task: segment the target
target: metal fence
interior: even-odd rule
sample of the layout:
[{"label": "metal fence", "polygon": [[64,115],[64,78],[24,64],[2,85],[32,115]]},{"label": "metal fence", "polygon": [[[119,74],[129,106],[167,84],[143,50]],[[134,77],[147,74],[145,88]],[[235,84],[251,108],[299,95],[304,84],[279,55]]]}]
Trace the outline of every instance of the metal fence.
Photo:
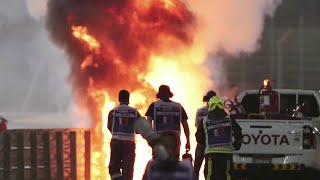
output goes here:
[{"label": "metal fence", "polygon": [[4,132],[0,132],[0,179],[7,180],[15,179],[20,180],[50,179],[67,180],[77,180],[79,179],[90,180],[90,141],[91,135],[89,130],[77,129],[78,130],[62,129],[57,130],[51,129],[45,130],[9,130]]}]

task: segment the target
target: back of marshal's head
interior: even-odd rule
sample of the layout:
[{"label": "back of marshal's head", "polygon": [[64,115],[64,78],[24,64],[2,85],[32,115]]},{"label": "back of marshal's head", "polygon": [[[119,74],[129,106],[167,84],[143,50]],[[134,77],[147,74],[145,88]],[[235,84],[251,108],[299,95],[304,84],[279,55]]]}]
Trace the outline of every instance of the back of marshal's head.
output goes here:
[{"label": "back of marshal's head", "polygon": [[211,98],[215,96],[216,96],[216,92],[212,90],[208,91],[207,93],[203,98],[203,102],[208,102],[210,99]]},{"label": "back of marshal's head", "polygon": [[127,102],[129,102],[130,94],[127,90],[122,90],[118,92],[120,93],[119,94],[118,98],[119,102],[129,103]]}]

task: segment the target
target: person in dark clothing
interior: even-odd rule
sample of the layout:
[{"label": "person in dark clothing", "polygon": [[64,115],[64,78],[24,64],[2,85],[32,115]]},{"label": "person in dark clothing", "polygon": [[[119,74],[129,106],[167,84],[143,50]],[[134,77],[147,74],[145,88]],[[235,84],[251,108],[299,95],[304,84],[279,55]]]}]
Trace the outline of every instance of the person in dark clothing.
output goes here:
[{"label": "person in dark clothing", "polygon": [[[197,130],[196,135],[196,139],[198,143],[206,147],[205,150],[205,166],[204,175],[206,179],[215,180],[227,180],[231,179],[230,173],[233,169],[233,163],[232,156],[233,150],[238,150],[241,148],[242,138],[242,130],[238,123],[233,119],[228,116],[224,109],[224,103],[222,99],[216,96],[209,99],[208,106],[208,115],[202,119]],[[235,141],[233,143],[231,138],[234,137]]]},{"label": "person in dark clothing", "polygon": [[[203,161],[205,156],[204,154],[205,150],[205,148],[203,145],[199,144],[197,144],[195,152],[194,169],[194,174],[195,178],[193,179],[198,180],[199,178],[199,172]],[[195,123],[196,127],[198,128],[199,125],[201,120],[206,116],[208,115],[208,102],[211,97],[216,96],[216,92],[212,91],[208,91],[207,93],[203,98],[203,102],[206,102],[206,106],[205,106],[201,108],[197,109]]]},{"label": "person in dark clothing", "polygon": [[134,124],[137,119],[141,117],[139,113],[135,108],[128,106],[130,93],[124,89],[119,92],[119,99],[120,105],[115,108],[109,112],[108,121],[108,128],[112,135],[111,143],[110,146],[111,150],[111,154],[109,168],[109,173],[112,180],[116,179],[127,180],[132,180],[133,176],[135,157],[135,131]]},{"label": "person in dark clothing", "polygon": [[147,165],[145,171],[143,178],[143,180],[178,180],[176,179],[183,180],[192,180],[193,178],[193,173],[192,162],[188,159],[184,159],[181,161],[179,161],[179,156],[178,158],[176,149],[179,144],[178,140],[176,137],[176,133],[171,131],[161,132],[160,137],[158,143],[162,145],[163,145],[164,149],[168,152],[169,158],[162,160],[162,157],[155,155],[154,159],[150,160]]},{"label": "person in dark clothing", "polygon": [[153,127],[157,133],[161,133],[166,131],[170,131],[175,132],[177,137],[178,141],[177,151],[179,156],[181,142],[180,139],[180,124],[182,124],[185,134],[187,142],[185,146],[187,153],[190,149],[189,128],[187,121],[188,117],[184,109],[181,104],[170,100],[171,97],[173,97],[173,93],[170,90],[169,86],[165,85],[161,85],[159,88],[159,91],[156,96],[159,100],[151,104],[148,109],[145,115],[147,116],[147,120],[153,123]]}]

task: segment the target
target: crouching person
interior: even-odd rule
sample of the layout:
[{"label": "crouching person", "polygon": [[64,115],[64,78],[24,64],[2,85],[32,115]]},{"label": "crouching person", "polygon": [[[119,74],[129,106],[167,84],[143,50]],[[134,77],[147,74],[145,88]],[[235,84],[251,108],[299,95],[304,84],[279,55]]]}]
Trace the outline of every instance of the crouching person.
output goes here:
[{"label": "crouching person", "polygon": [[179,158],[176,150],[179,145],[179,141],[177,138],[176,133],[168,131],[169,132],[162,132],[160,136],[159,144],[162,144],[168,154],[169,158],[158,157],[156,152],[155,155],[154,160],[150,160],[148,164],[147,165],[144,176],[143,175],[143,180],[160,180],[164,179],[169,180],[173,180],[177,179],[182,180],[192,180],[194,175],[193,174],[193,170],[192,163],[189,159],[185,159],[179,162]]}]

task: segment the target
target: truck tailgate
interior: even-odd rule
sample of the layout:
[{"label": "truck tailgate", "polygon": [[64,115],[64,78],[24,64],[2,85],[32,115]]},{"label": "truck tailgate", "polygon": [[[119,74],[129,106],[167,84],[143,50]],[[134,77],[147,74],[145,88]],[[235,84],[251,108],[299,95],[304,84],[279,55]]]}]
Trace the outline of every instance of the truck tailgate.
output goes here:
[{"label": "truck tailgate", "polygon": [[302,154],[303,144],[303,121],[295,120],[276,120],[246,119],[239,119],[237,121],[242,128],[243,136],[243,143],[240,150],[235,153],[248,154]]}]

